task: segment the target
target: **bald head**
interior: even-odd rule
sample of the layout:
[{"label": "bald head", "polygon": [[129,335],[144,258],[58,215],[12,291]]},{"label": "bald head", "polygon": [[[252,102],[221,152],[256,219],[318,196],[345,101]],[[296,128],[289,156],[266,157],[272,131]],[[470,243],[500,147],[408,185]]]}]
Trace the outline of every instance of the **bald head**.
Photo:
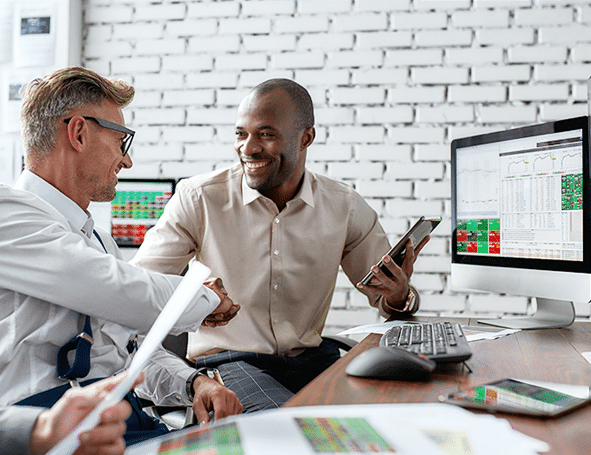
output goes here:
[{"label": "bald head", "polygon": [[304,87],[292,80],[288,79],[277,78],[265,81],[253,88],[250,94],[264,95],[275,90],[283,90],[288,94],[293,103],[295,117],[293,127],[297,132],[314,126],[314,113],[312,100],[308,92]]}]

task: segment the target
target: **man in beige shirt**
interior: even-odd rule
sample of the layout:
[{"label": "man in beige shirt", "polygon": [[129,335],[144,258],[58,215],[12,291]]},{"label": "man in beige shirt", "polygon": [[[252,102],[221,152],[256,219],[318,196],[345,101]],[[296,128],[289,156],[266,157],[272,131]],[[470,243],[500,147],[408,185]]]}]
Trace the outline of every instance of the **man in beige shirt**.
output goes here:
[{"label": "man in beige shirt", "polygon": [[385,315],[398,311],[414,314],[418,308],[418,296],[409,284],[416,255],[424,243],[413,249],[409,243],[402,268],[383,257],[393,277],[388,277],[375,265],[390,246],[374,210],[349,186],[305,169],[306,151],[315,138],[313,106],[307,90],[291,80],[273,79],[256,86],[240,104],[237,115],[235,149],[241,161],[229,168],[181,181],[158,223],[147,235],[133,262],[139,266],[167,273],[181,273],[190,260],[196,259],[211,268],[213,275],[223,278],[227,292],[242,309],[229,326],[213,329],[203,327],[196,333],[189,334],[188,357],[199,366],[218,367],[227,386],[237,394],[246,412],[279,406],[340,356],[337,346],[321,337],[340,265],[352,283],[359,283],[370,268],[375,276],[371,286],[356,285],[368,297],[369,303]]}]

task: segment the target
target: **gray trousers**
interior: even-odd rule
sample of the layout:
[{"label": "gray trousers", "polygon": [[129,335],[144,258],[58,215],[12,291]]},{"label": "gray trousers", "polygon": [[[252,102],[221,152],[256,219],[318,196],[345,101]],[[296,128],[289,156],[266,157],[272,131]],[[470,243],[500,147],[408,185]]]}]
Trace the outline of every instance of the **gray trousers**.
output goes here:
[{"label": "gray trousers", "polygon": [[280,407],[309,382],[333,363],[340,357],[339,348],[332,342],[324,339],[320,346],[306,349],[302,354],[294,357],[283,357],[274,355],[237,351],[225,351],[211,355],[199,357],[195,363],[195,368],[208,367],[218,369],[226,386],[235,393],[243,406],[245,413],[253,412]]}]

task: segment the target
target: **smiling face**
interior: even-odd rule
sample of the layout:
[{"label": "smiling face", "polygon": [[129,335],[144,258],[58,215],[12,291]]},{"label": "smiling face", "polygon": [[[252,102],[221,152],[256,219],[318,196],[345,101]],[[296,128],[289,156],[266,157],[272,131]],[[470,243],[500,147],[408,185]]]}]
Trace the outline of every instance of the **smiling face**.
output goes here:
[{"label": "smiling face", "polygon": [[281,89],[276,89],[263,94],[252,92],[241,102],[237,114],[235,148],[240,160],[246,181],[249,187],[272,199],[281,208],[297,193],[304,174],[306,148],[311,142],[308,137],[311,133],[313,141],[313,128],[298,131],[294,129],[295,117],[295,107],[287,92]]},{"label": "smiling face", "polygon": [[[101,202],[111,201],[115,198],[118,179],[117,175],[122,168],[129,168],[133,165],[129,154],[122,156],[121,145],[126,135],[120,132],[105,128],[91,120],[85,120],[89,133],[90,142],[89,152],[84,165],[78,171],[77,179],[79,184],[84,185],[85,192],[90,201]],[[124,120],[122,111],[115,103],[105,102],[89,114],[85,114],[124,126]]]}]

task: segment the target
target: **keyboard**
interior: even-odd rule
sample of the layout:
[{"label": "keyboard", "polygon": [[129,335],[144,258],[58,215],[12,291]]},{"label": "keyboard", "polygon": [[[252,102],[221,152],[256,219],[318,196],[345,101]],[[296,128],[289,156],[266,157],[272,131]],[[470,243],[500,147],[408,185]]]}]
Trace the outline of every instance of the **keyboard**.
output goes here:
[{"label": "keyboard", "polygon": [[460,324],[442,321],[444,322],[408,322],[401,325],[391,327],[381,336],[380,346],[397,346],[423,355],[437,363],[455,363],[462,362],[471,357],[472,353]]}]

